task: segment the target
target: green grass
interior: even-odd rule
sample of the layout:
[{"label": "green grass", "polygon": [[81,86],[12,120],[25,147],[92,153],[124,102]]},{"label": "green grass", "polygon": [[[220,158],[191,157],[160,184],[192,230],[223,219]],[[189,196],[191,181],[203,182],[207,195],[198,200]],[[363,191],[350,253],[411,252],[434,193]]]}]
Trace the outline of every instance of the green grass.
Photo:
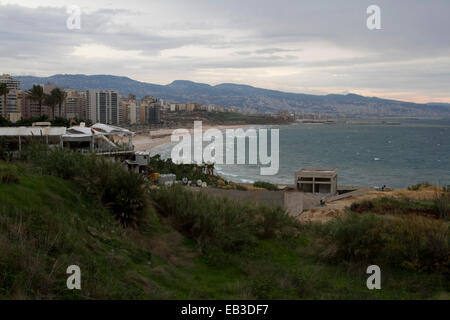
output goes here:
[{"label": "green grass", "polygon": [[374,213],[382,215],[390,214],[393,215],[420,215],[439,218],[439,213],[436,206],[436,199],[422,200],[416,200],[405,198],[381,197],[383,198],[378,198],[351,204],[350,210],[359,213]]},{"label": "green grass", "polygon": [[[139,283],[141,275],[135,267],[134,257],[139,256],[141,260],[151,255],[149,249],[143,249],[137,244],[133,242],[129,232],[119,225],[107,210],[96,201],[86,196],[82,190],[73,183],[56,177],[20,174],[20,184],[0,184],[0,298],[132,298],[145,297],[145,292]],[[82,291],[68,291],[65,285],[67,267],[72,264],[79,265],[82,273]]]},{"label": "green grass", "polygon": [[257,181],[255,182],[254,182],[253,186],[259,188],[263,188],[270,191],[277,191],[279,190],[277,186],[268,182],[261,181]]},{"label": "green grass", "polygon": [[[156,207],[163,212],[156,213],[152,205],[147,206],[142,222],[134,228],[124,228],[97,197],[90,195],[75,181],[48,175],[32,174],[21,164],[7,164],[0,161],[0,168],[15,171],[20,183],[0,183],[0,299],[265,299],[450,299],[446,273],[410,271],[389,264],[382,267],[382,290],[369,291],[366,287],[365,267],[345,260],[332,261],[323,258],[323,251],[328,248],[321,245],[328,236],[328,229],[335,230],[334,226],[294,226],[278,210],[247,207],[191,195],[175,188],[165,190],[153,200],[166,205]],[[81,266],[82,291],[71,291],[66,288],[66,268],[73,264]],[[250,242],[231,250],[222,245],[225,237],[229,234],[228,244],[240,239],[239,232],[253,232]],[[180,227],[179,218],[185,213],[195,224],[203,220],[201,229],[209,230],[212,226],[211,234]],[[207,213],[212,210],[220,211],[223,216],[207,221]]]}]

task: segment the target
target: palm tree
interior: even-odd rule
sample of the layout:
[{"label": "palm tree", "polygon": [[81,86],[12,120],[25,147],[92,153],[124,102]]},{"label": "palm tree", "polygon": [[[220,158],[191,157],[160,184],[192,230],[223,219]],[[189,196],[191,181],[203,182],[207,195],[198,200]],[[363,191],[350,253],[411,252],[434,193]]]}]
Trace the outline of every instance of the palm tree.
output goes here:
[{"label": "palm tree", "polygon": [[9,93],[9,88],[8,88],[6,83],[1,83],[0,86],[0,95],[4,96],[3,97],[3,104],[2,113],[4,118],[6,118],[6,114],[7,108],[6,110],[7,104],[7,96]]},{"label": "palm tree", "polygon": [[[66,92],[63,90],[59,88],[56,88],[51,91],[51,94],[54,98],[57,105],[58,103],[59,109],[59,117],[61,117],[61,109],[62,105],[65,101],[66,97]],[[64,114],[67,118],[67,115],[66,104],[64,107]]]},{"label": "palm tree", "polygon": [[57,103],[57,101],[54,95],[50,94],[50,95],[45,94],[44,100],[45,104],[51,108],[51,112],[50,119],[54,120],[55,116],[54,115],[55,111],[55,107]]},{"label": "palm tree", "polygon": [[45,97],[44,90],[43,92],[43,87],[39,85],[33,85],[32,89],[26,92],[31,100],[37,102],[39,105],[39,115],[42,116],[42,104]]}]

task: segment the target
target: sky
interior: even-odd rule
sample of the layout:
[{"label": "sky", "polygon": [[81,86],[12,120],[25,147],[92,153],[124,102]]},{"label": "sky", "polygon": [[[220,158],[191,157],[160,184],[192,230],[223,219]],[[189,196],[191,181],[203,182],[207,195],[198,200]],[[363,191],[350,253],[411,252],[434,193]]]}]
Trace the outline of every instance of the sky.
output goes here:
[{"label": "sky", "polygon": [[[162,1],[136,0],[119,1],[111,0],[19,0],[0,0],[0,73],[20,75],[49,76],[55,74],[106,74],[129,77],[136,80],[165,85],[175,80],[188,80],[216,85],[222,83],[237,83],[290,92],[317,94],[340,93],[351,93],[416,102],[450,102],[450,0],[316,0],[312,1],[292,0],[267,1],[263,0],[166,0]],[[369,30],[367,9],[371,4],[380,7],[381,29]],[[74,22],[68,9],[74,5],[80,8],[80,29],[67,28],[67,20]]]}]

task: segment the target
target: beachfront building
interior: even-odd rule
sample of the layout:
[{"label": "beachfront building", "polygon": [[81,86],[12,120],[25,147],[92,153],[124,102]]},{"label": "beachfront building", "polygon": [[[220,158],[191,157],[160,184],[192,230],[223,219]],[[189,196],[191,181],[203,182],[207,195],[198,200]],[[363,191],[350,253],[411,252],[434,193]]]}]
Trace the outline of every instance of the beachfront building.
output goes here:
[{"label": "beachfront building", "polygon": [[100,123],[96,123],[90,127],[86,127],[83,125],[77,126],[73,126],[67,129],[67,133],[62,136],[63,143],[64,147],[73,150],[83,152],[94,152],[97,154],[119,154],[132,153],[134,149],[132,138],[135,133],[123,128]]},{"label": "beachfront building", "polygon": [[337,194],[337,169],[311,168],[303,168],[295,173],[295,184],[298,190],[307,193],[312,193],[329,194],[333,195]]},{"label": "beachfront building", "polygon": [[87,115],[88,119],[94,123],[99,122],[99,123],[116,125],[120,123],[121,117],[121,107],[119,107],[119,95],[117,91],[111,90],[86,90],[87,108]]},{"label": "beachfront building", "polygon": [[66,132],[66,127],[54,127],[35,125],[31,127],[0,127],[0,137],[6,147],[5,149],[8,150],[15,156],[19,154],[25,145],[30,145],[37,142],[44,143],[50,146],[58,146],[62,147],[63,143],[62,137]]},{"label": "beachfront building", "polygon": [[74,151],[85,152],[94,152],[99,155],[130,154],[134,152],[134,147],[132,142],[132,138],[135,133],[124,128],[97,123],[89,127],[85,127],[83,122],[80,126],[74,126],[69,128],[63,127],[51,127],[49,122],[34,123],[32,127],[0,127],[0,138],[5,146],[5,150],[14,157],[18,156],[25,146],[35,143],[40,143],[47,144],[50,148],[59,147],[63,147]]}]

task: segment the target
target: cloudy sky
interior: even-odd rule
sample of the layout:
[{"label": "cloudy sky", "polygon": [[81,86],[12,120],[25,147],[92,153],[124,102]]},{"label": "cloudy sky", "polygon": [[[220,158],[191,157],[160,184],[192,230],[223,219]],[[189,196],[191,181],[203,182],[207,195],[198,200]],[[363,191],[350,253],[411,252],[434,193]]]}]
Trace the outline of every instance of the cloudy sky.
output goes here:
[{"label": "cloudy sky", "polygon": [[[0,0],[0,73],[23,75],[47,76],[60,73],[107,74],[125,76],[150,83],[166,84],[179,79],[215,84],[230,82],[286,91],[319,94],[348,92],[418,102],[450,102],[450,0],[309,0],[276,1],[252,0],[129,0],[125,1],[105,0],[72,1],[58,0]],[[368,5],[377,4],[381,9],[381,30],[369,30],[366,25]],[[81,29],[69,30],[66,25],[69,16],[67,8],[75,4],[81,8]]]}]

